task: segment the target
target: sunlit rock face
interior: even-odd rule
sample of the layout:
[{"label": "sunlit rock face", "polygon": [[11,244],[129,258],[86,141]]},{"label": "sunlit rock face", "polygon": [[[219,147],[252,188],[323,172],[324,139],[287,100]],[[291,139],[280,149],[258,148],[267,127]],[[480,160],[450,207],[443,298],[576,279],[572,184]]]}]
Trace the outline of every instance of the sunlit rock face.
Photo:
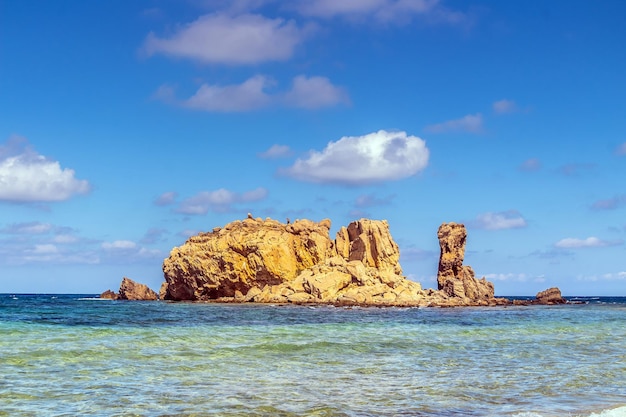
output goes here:
[{"label": "sunlit rock face", "polygon": [[146,285],[138,283],[126,277],[124,277],[121,283],[117,299],[124,300],[158,300],[158,295]]},{"label": "sunlit rock face", "polygon": [[181,246],[173,249],[163,265],[166,283],[165,298],[175,300],[205,300],[223,297],[234,297],[237,292],[245,294],[253,287],[261,288],[293,281],[302,271],[322,262],[333,255],[333,244],[329,237],[330,221],[325,220],[318,223],[308,220],[300,220],[286,225],[270,218],[265,220],[248,218],[242,221],[235,221],[222,228],[215,228],[212,232],[199,234],[190,238]]},{"label": "sunlit rock face", "polygon": [[390,234],[388,222],[384,220],[361,219],[339,229],[334,240],[329,237],[330,220],[316,222],[305,220],[283,223],[267,218],[247,218],[190,238],[182,245],[173,249],[163,265],[165,280],[160,292],[162,299],[173,300],[278,303],[331,303],[341,305],[356,305],[407,306],[436,305],[445,306],[494,304],[493,286],[485,280],[475,280],[471,268],[462,266],[465,236],[462,243],[450,240],[442,259],[448,259],[444,272],[448,279],[439,291],[423,290],[419,283],[405,279],[399,262],[400,250]]},{"label": "sunlit rock face", "polygon": [[567,302],[562,296],[560,289],[556,287],[553,287],[537,293],[535,302],[539,304],[563,304]]},{"label": "sunlit rock face", "polygon": [[443,223],[438,230],[438,236],[440,248],[440,256],[437,281],[438,283],[438,289],[444,293],[449,297],[459,298],[467,302],[484,300],[487,301],[494,298],[494,287],[492,283],[483,278],[479,280],[475,278],[475,273],[471,267],[463,265],[467,235],[465,225],[452,222],[450,223]]}]

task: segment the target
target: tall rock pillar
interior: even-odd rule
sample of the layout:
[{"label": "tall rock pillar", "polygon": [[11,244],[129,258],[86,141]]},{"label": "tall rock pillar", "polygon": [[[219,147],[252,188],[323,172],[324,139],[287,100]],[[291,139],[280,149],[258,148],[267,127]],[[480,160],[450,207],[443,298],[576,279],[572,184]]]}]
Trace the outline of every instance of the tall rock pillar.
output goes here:
[{"label": "tall rock pillar", "polygon": [[452,222],[450,223],[443,223],[438,230],[438,236],[440,248],[440,255],[437,280],[438,284],[438,289],[444,293],[449,297],[457,297],[474,301],[485,300],[489,300],[494,298],[494,289],[493,284],[484,278],[477,280],[473,270],[470,266],[463,266],[467,233],[465,225]]}]

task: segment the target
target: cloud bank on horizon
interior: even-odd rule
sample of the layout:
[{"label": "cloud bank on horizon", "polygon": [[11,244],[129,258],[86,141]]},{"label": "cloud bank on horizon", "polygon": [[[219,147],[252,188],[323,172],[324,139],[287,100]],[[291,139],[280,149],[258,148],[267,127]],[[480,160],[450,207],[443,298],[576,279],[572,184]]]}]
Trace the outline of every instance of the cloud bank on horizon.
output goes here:
[{"label": "cloud bank on horizon", "polygon": [[[171,248],[190,236],[245,216],[331,218],[337,227],[359,217],[387,218],[400,247],[406,275],[434,287],[438,251],[435,229],[444,221],[464,222],[469,228],[468,256],[478,273],[496,281],[499,293],[532,294],[551,285],[561,286],[565,293],[598,291],[597,282],[607,283],[605,293],[626,293],[625,239],[626,130],[623,123],[626,59],[615,54],[625,29],[617,17],[626,13],[626,4],[554,1],[538,10],[530,6],[474,0],[465,4],[442,0],[295,1],[251,0],[158,4],[141,1],[111,6],[69,0],[64,13],[57,6],[27,0],[6,5],[3,24],[7,39],[15,40],[0,49],[3,69],[0,104],[0,208],[5,214],[0,225],[0,264],[16,278],[2,283],[12,290],[34,292],[80,288],[95,292],[115,285],[128,270],[156,288],[161,280],[160,263]],[[101,36],[114,24],[116,36]]]}]

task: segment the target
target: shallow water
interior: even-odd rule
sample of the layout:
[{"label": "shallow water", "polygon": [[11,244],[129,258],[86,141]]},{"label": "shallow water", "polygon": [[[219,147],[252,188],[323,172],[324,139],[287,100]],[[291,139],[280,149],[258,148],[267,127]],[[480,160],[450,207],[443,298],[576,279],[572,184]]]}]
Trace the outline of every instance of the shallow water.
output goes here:
[{"label": "shallow water", "polygon": [[354,308],[104,301],[74,296],[0,296],[0,416],[64,416],[87,415],[120,416],[591,416],[626,416],[626,299],[595,299],[584,305],[445,309]]}]

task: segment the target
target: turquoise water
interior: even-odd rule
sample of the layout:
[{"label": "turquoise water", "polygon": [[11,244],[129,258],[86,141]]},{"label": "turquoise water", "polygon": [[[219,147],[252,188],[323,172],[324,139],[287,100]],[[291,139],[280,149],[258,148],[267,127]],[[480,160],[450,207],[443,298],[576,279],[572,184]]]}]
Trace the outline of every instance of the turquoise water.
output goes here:
[{"label": "turquoise water", "polygon": [[626,416],[626,298],[591,299],[589,305],[440,309],[354,308],[105,301],[75,296],[50,296],[0,295],[0,416],[453,416]]}]

